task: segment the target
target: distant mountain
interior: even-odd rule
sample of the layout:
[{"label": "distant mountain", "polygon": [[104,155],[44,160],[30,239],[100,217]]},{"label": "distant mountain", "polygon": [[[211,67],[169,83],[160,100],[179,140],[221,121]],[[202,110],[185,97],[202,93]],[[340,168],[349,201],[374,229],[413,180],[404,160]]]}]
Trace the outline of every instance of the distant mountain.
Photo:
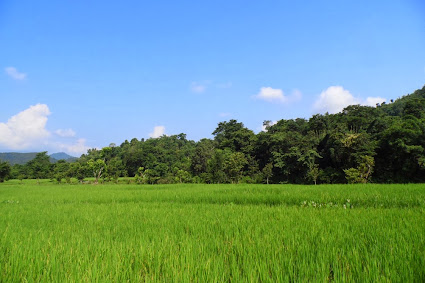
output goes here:
[{"label": "distant mountain", "polygon": [[22,165],[35,158],[35,157],[37,153],[36,152],[28,153],[23,153],[9,152],[7,153],[0,153],[0,160],[3,161],[8,161],[11,165],[18,164],[22,164]]},{"label": "distant mountain", "polygon": [[58,152],[60,153],[55,153],[50,155],[50,157],[56,160],[67,160],[67,161],[71,159],[74,161],[78,158],[69,155],[63,152]]},{"label": "distant mountain", "polygon": [[[7,152],[9,153],[0,153],[0,160],[3,161],[8,161],[11,165],[18,164],[22,165],[26,164],[30,160],[34,159],[37,154],[37,152],[27,153]],[[78,158],[69,155],[63,152],[59,152],[61,153],[55,153],[50,155],[50,160],[53,164],[59,160],[63,159],[67,161],[68,162],[73,162],[77,160]]]}]

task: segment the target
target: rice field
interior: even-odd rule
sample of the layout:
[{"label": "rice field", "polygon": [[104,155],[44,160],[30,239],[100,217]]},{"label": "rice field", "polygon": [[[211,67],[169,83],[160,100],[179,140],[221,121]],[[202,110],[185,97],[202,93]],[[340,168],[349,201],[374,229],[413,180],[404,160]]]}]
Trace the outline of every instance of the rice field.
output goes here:
[{"label": "rice field", "polygon": [[0,185],[0,282],[91,282],[95,281],[134,282],[212,282],[232,281],[265,282],[287,281],[296,282],[383,282],[425,282],[425,185],[330,185],[308,186],[286,185],[120,185],[113,184],[97,185],[60,185],[47,182],[22,184],[11,180]]}]

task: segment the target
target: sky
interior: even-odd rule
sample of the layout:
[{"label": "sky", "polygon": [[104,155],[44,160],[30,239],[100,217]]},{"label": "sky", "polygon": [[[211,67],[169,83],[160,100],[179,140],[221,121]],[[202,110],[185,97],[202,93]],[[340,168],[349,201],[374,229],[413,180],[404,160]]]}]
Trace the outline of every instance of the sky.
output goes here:
[{"label": "sky", "polygon": [[337,113],[350,104],[375,105],[411,93],[425,85],[425,2],[421,0],[364,1],[332,0],[298,1],[240,1],[236,0],[162,1],[90,1],[0,0],[0,152],[30,152],[35,151],[64,152],[77,157],[91,148],[101,148],[113,143],[118,145],[126,140],[148,138],[185,133],[188,139],[197,140],[210,137],[219,122],[236,119],[255,132],[261,131],[264,120],[276,121],[282,119],[308,118],[317,113]]}]

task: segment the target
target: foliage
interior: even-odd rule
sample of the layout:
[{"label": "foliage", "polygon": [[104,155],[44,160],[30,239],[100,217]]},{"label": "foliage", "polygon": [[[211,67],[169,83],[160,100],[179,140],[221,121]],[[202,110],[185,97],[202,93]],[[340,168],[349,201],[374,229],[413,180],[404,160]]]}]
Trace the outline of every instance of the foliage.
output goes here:
[{"label": "foliage", "polygon": [[4,182],[10,175],[11,172],[11,168],[8,162],[2,162],[0,159],[0,182]]},{"label": "foliage", "polygon": [[[16,165],[14,164],[24,165],[28,162],[35,158],[37,154],[36,152],[28,153],[6,152],[4,153],[0,153],[0,160],[7,161],[8,161],[11,166]],[[68,162],[72,162],[76,160],[77,158],[71,156],[65,153],[61,152],[62,153],[56,153],[49,155],[51,163],[55,163],[63,159],[67,161]]]},{"label": "foliage", "polygon": [[390,103],[373,106],[350,105],[337,114],[317,114],[308,119],[283,119],[276,122],[264,121],[265,130],[256,134],[234,119],[220,122],[212,133],[213,139],[202,139],[196,142],[188,139],[184,133],[147,139],[125,141],[119,146],[112,144],[101,149],[91,149],[69,166],[62,162],[51,163],[46,153],[40,153],[32,160],[23,165],[13,165],[10,174],[12,178],[24,179],[29,178],[55,178],[59,183],[64,178],[76,178],[81,181],[89,177],[94,177],[96,183],[100,180],[117,182],[119,177],[136,177],[136,182],[141,184],[180,183],[198,182],[209,183],[291,183],[295,184],[358,183],[404,183],[425,182],[425,87]]},{"label": "foliage", "polygon": [[263,169],[262,172],[264,176],[266,179],[266,183],[269,184],[269,177],[270,179],[273,175],[273,165],[272,163],[268,163]]},{"label": "foliage", "polygon": [[47,152],[40,152],[42,153],[37,153],[35,158],[28,162],[26,166],[28,168],[29,174],[28,174],[30,178],[39,179],[49,178],[50,177],[52,172],[51,170],[52,168],[49,156],[48,157]]}]

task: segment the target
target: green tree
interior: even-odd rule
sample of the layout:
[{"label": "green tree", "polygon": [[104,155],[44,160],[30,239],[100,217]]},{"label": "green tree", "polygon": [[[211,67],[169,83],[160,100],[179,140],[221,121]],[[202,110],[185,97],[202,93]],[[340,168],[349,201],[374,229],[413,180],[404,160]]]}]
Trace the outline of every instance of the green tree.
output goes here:
[{"label": "green tree", "polygon": [[229,150],[225,151],[220,149],[215,149],[211,159],[208,160],[207,176],[204,177],[204,178],[206,182],[215,183],[225,183],[226,181],[226,177],[227,177],[224,171],[224,166],[226,158],[226,155],[230,154]]},{"label": "green tree", "polygon": [[106,164],[104,160],[103,159],[99,159],[95,160],[92,159],[87,162],[87,163],[89,170],[91,170],[95,179],[95,184],[98,184],[99,179],[102,177],[102,174],[106,166]]},{"label": "green tree", "polygon": [[238,183],[243,174],[243,170],[244,166],[248,164],[248,162],[245,156],[242,152],[235,152],[228,155],[224,162],[224,169],[227,175],[230,179],[232,183]]},{"label": "green tree", "polygon": [[347,180],[349,184],[362,183],[363,180],[362,179],[360,176],[360,173],[358,169],[356,168],[350,168],[344,170],[346,177]]},{"label": "green tree", "polygon": [[60,183],[61,183],[62,179],[67,177],[67,173],[71,164],[68,163],[64,160],[59,160],[54,164],[53,175],[57,182]]},{"label": "green tree", "polygon": [[228,122],[220,122],[215,130],[212,134],[215,136],[214,139],[218,144],[218,148],[223,149],[227,148],[234,152],[241,152],[245,154],[251,154],[255,140],[255,134],[250,130],[244,127],[243,123],[240,123],[233,119]]},{"label": "green tree", "polygon": [[317,151],[313,149],[308,149],[310,150],[305,151],[298,160],[299,161],[303,163],[306,167],[307,169],[306,178],[313,181],[315,185],[317,184],[317,180],[319,175],[319,166],[320,165],[316,164],[316,159],[321,158],[322,158]]},{"label": "green tree", "polygon": [[37,179],[37,183],[39,183],[39,179],[49,178],[49,177],[51,173],[51,166],[50,157],[48,156],[46,151],[44,152],[37,153],[36,157],[32,160],[27,163],[26,166],[29,172],[29,175],[33,178]]},{"label": "green tree", "polygon": [[0,159],[0,182],[5,182],[3,181],[7,180],[10,175],[11,171],[11,168],[8,162],[2,162]]},{"label": "green tree", "polygon": [[371,176],[373,172],[374,164],[374,158],[370,156],[362,156],[361,159],[359,166],[356,168],[345,169],[344,172],[345,172],[348,183],[367,183],[370,179]]},{"label": "green tree", "polygon": [[67,179],[70,180],[70,178],[75,178],[81,183],[83,182],[85,177],[87,177],[89,173],[87,164],[86,163],[74,162],[75,163],[71,163],[66,175]]},{"label": "green tree", "polygon": [[213,141],[206,138],[202,139],[197,143],[195,148],[194,153],[191,159],[191,171],[196,175],[200,175],[203,173],[207,172],[208,166],[208,161],[212,156],[214,152],[215,146],[216,143]]},{"label": "green tree", "polygon": [[269,177],[270,179],[273,175],[273,164],[271,163],[267,163],[265,167],[263,168],[262,172],[264,176],[266,179],[266,183],[269,184]]},{"label": "green tree", "polygon": [[160,173],[154,169],[146,169],[145,171],[144,169],[143,177],[145,181],[146,179],[146,183],[151,184],[155,184],[160,178]]},{"label": "green tree", "polygon": [[125,169],[122,163],[122,160],[117,157],[114,157],[109,160],[109,161],[104,172],[104,177],[105,175],[109,182],[111,178],[112,178],[116,183],[119,177],[124,175]]}]

